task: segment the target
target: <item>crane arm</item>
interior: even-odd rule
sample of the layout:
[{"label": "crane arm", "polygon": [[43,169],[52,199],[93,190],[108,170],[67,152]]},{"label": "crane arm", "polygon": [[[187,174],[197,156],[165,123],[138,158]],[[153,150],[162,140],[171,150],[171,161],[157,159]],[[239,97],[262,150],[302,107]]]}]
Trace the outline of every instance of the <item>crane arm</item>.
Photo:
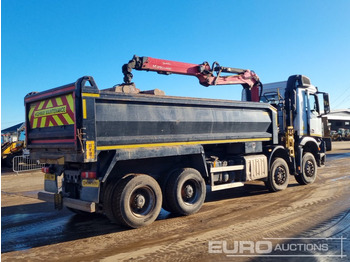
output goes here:
[{"label": "crane arm", "polygon": [[[218,85],[227,85],[240,84],[247,90],[247,101],[259,101],[259,87],[261,87],[261,83],[258,76],[253,71],[228,67],[222,67],[216,62],[213,63],[212,67],[206,62],[199,64],[194,64],[179,62],[148,57],[141,57],[135,56],[128,63],[123,65],[122,69],[124,76],[124,84],[131,84],[132,78],[133,78],[132,69],[148,71],[154,71],[161,74],[173,74],[189,75],[197,77],[201,85],[205,86]],[[221,76],[221,73],[226,73],[233,74],[235,75],[229,75]]]}]

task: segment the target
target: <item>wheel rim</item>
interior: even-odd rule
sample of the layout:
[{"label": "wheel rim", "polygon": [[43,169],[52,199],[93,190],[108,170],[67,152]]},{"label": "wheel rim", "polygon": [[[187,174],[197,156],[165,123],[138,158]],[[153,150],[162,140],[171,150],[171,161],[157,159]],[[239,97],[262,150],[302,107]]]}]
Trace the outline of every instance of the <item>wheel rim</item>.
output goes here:
[{"label": "wheel rim", "polygon": [[307,177],[313,177],[315,173],[315,167],[313,161],[309,160],[307,161],[306,161],[305,165],[304,172]]},{"label": "wheel rim", "polygon": [[131,211],[133,215],[139,217],[146,216],[154,209],[155,205],[156,196],[154,192],[151,188],[147,187],[143,187],[141,188],[137,188],[131,195],[130,199],[130,203],[129,203]]},{"label": "wheel rim", "polygon": [[274,176],[275,183],[278,185],[283,185],[286,181],[287,177],[287,173],[286,169],[282,166],[278,166],[275,171]]},{"label": "wheel rim", "polygon": [[198,201],[200,189],[200,184],[195,180],[187,180],[182,186],[181,191],[181,195],[183,202],[190,205],[194,204]]}]

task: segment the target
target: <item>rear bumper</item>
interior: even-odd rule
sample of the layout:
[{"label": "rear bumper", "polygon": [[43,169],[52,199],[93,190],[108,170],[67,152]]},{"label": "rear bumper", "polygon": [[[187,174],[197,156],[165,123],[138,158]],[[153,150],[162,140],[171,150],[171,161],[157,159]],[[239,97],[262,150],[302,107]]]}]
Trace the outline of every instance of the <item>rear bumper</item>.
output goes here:
[{"label": "rear bumper", "polygon": [[46,152],[47,151],[43,152],[39,151],[42,150],[34,147],[34,146],[27,146],[30,150],[30,158],[34,160],[39,160],[39,158],[42,163],[55,164],[62,164],[66,161],[71,162],[77,162],[81,163],[84,162],[84,155],[82,154],[73,154],[68,152],[66,153],[52,151]]},{"label": "rear bumper", "polygon": [[[81,201],[83,200],[74,199],[63,197],[63,206],[87,212],[92,213],[96,212],[96,204],[95,202]],[[48,192],[44,191],[40,191],[39,193],[38,191],[38,199],[41,200],[54,203],[55,201],[55,193]]]}]

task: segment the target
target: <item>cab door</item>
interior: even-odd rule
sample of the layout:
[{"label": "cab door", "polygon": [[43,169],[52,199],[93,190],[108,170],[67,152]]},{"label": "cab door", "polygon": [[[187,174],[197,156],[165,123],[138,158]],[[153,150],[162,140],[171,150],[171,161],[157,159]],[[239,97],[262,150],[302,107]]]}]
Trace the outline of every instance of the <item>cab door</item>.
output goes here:
[{"label": "cab door", "polygon": [[294,129],[297,135],[300,136],[307,136],[308,134],[308,113],[307,115],[308,107],[308,98],[307,93],[305,88],[297,88],[296,99],[296,112],[294,122]]},{"label": "cab door", "polygon": [[322,124],[320,112],[320,109],[317,95],[315,93],[311,93],[308,91],[306,91],[307,98],[307,106],[306,110],[308,119],[308,132],[310,136],[313,136],[322,137]]}]

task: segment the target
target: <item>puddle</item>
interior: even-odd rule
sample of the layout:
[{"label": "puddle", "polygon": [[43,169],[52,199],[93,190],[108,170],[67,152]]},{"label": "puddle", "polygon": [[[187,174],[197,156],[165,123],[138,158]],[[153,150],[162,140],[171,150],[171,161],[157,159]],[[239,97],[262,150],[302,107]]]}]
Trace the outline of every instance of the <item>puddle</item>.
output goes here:
[{"label": "puddle", "polygon": [[350,174],[349,176],[345,176],[337,178],[332,179],[331,181],[335,181],[345,179],[350,179]]},{"label": "puddle", "polygon": [[326,157],[326,161],[329,160],[327,161],[332,160],[336,160],[345,158],[349,158],[350,156],[350,152],[348,153],[332,154],[327,154]]}]

